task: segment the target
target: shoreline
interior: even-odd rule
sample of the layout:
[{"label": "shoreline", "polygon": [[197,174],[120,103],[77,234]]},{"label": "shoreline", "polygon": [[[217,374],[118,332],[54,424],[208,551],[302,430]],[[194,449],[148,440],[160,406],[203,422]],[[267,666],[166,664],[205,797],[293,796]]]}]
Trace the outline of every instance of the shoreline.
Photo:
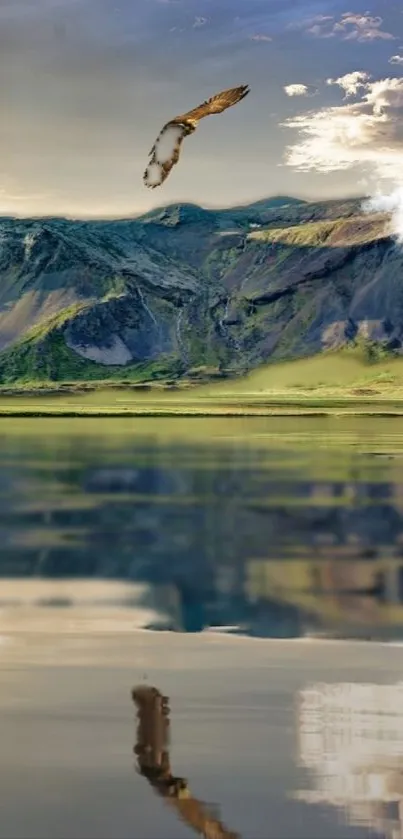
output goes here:
[{"label": "shoreline", "polygon": [[19,418],[86,418],[90,419],[99,418],[119,419],[128,418],[143,418],[152,417],[165,419],[184,418],[249,418],[258,417],[262,418],[281,417],[299,418],[350,417],[367,417],[392,418],[403,417],[403,406],[393,406],[388,410],[386,405],[374,407],[367,406],[351,405],[345,407],[331,404],[320,408],[313,408],[306,406],[281,406],[277,405],[253,408],[240,406],[234,408],[226,407],[202,408],[179,406],[168,409],[150,406],[138,408],[119,409],[109,408],[93,408],[85,407],[73,409],[69,406],[51,407],[32,406],[32,408],[25,406],[20,408],[0,406],[0,419]]}]

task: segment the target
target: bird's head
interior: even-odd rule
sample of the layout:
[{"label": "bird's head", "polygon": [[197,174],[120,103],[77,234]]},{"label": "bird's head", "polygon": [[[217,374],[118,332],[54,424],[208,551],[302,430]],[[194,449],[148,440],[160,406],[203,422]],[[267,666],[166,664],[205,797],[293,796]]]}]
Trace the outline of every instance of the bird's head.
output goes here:
[{"label": "bird's head", "polygon": [[195,131],[197,126],[197,121],[192,121],[188,120],[184,123],[185,131],[186,129],[186,134],[189,135]]}]

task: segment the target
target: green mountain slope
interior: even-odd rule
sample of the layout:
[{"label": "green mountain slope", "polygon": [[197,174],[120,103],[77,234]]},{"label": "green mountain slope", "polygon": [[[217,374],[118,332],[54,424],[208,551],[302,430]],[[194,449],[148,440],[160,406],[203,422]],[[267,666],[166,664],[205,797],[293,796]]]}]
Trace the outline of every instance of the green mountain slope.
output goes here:
[{"label": "green mountain slope", "polygon": [[313,202],[278,196],[243,207],[211,210],[188,204],[160,208],[134,219],[111,221],[77,221],[61,219],[0,219],[0,382],[55,380],[176,378],[198,366],[241,373],[265,361],[310,356],[361,338],[399,353],[403,339],[403,255],[388,233],[387,217],[361,215],[361,200]]}]

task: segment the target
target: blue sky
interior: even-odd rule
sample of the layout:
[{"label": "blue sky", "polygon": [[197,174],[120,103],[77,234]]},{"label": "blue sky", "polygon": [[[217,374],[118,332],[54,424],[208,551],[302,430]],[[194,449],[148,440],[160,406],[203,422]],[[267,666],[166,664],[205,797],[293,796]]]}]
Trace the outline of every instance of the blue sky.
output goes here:
[{"label": "blue sky", "polygon": [[[390,0],[379,0],[368,7],[367,2],[321,2],[297,0],[2,0],[0,7],[0,213],[113,216],[135,214],[154,206],[182,200],[213,207],[241,203],[279,192],[309,197],[330,197],[364,193],[374,160],[386,161],[384,148],[392,143],[389,167],[400,161],[403,109],[403,15],[401,5]],[[195,134],[185,140],[180,161],[162,187],[149,192],[141,181],[150,148],[159,130],[169,118],[196,105],[220,89],[240,84],[250,84],[251,92],[245,100],[225,114],[203,120]],[[345,85],[327,83],[358,71],[367,74],[367,84],[346,95]],[[376,95],[383,97],[386,120],[381,116],[375,126],[368,109],[376,108]],[[370,84],[395,79],[392,102],[387,85],[374,91]],[[361,130],[365,116],[364,152],[351,137]],[[297,95],[286,95],[285,86],[306,85]],[[327,160],[325,127],[333,132]],[[341,147],[345,140],[351,146],[346,154]]]}]

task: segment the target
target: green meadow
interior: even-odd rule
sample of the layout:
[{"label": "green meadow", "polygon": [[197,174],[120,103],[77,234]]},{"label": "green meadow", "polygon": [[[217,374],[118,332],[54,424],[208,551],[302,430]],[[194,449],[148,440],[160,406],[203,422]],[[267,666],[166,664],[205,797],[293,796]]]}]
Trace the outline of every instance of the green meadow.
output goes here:
[{"label": "green meadow", "polygon": [[223,415],[244,416],[263,415],[354,414],[403,414],[403,359],[396,357],[370,359],[366,356],[344,350],[338,353],[326,353],[310,358],[290,362],[267,364],[242,377],[208,380],[207,372],[203,382],[203,370],[199,370],[199,383],[196,377],[178,382],[155,381],[132,385],[115,380],[98,382],[44,383],[27,382],[24,386],[3,387],[0,391],[0,415],[29,416],[148,416],[192,415],[197,416]]}]

